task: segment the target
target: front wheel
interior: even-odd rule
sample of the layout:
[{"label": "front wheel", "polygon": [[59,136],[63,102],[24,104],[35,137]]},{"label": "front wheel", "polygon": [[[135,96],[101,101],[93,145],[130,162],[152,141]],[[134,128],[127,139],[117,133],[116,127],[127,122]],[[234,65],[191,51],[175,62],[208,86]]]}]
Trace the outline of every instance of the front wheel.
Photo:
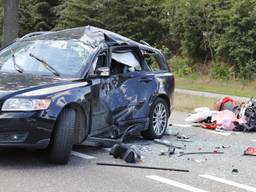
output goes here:
[{"label": "front wheel", "polygon": [[166,101],[165,100],[161,98],[157,98],[153,104],[150,110],[149,119],[149,128],[141,133],[144,138],[147,139],[157,139],[161,138],[164,134],[166,130],[168,122],[169,114],[168,106]]},{"label": "front wheel", "polygon": [[75,128],[76,122],[75,124],[76,116],[76,110],[72,109],[67,108],[69,109],[64,109],[61,113],[59,118],[58,119],[50,145],[49,157],[49,161],[52,163],[59,164],[65,164],[68,162],[72,149],[72,147],[74,143],[74,136]]}]

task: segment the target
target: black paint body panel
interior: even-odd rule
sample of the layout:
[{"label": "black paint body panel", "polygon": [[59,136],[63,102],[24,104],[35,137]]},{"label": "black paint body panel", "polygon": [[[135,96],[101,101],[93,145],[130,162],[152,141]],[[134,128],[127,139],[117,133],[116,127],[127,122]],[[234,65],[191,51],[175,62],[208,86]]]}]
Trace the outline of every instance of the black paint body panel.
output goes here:
[{"label": "black paint body panel", "polygon": [[[88,122],[84,128],[89,131],[89,136],[106,138],[115,137],[121,137],[130,125],[138,123],[138,132],[147,129],[150,108],[155,99],[159,97],[165,98],[171,110],[173,105],[174,83],[174,77],[169,71],[166,63],[163,64],[163,70],[157,72],[147,71],[131,72],[122,74],[112,75],[108,77],[91,77],[90,73],[93,61],[99,50],[108,49],[112,46],[108,44],[97,49],[84,70],[84,76],[76,79],[65,79],[60,77],[13,73],[0,73],[0,146],[6,146],[43,148],[47,147],[53,134],[54,127],[62,110],[66,107],[74,107],[84,114]],[[51,104],[47,110],[32,112],[4,112],[1,110],[4,102],[10,98],[51,99]],[[160,51],[131,41],[132,46],[149,50],[154,51],[165,61]],[[18,137],[17,141],[11,139],[16,136]],[[44,38],[48,39],[52,37],[45,36]],[[10,138],[4,138],[6,135]],[[84,139],[88,136],[87,134]]]}]

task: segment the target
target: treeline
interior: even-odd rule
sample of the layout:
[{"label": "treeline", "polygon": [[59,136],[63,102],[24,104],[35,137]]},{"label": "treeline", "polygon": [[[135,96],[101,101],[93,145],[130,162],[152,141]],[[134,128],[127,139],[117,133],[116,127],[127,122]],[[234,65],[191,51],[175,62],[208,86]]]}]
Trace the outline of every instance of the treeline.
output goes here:
[{"label": "treeline", "polygon": [[[231,78],[256,79],[256,0],[20,0],[19,18],[20,28],[19,34],[20,36],[33,31],[39,31],[56,30],[79,26],[92,25],[111,30],[136,40],[144,40],[151,44],[163,49],[173,63],[175,70],[183,70],[180,74],[186,74],[204,69],[215,77],[220,78]],[[0,12],[3,13],[2,1],[0,7]]]}]

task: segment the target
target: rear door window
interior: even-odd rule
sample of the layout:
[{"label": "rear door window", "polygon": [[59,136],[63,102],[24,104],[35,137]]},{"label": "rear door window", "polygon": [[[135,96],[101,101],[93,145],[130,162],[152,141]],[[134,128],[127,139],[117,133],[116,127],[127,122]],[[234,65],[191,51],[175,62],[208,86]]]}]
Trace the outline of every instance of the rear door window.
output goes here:
[{"label": "rear door window", "polygon": [[160,71],[167,70],[168,68],[161,58],[162,57],[158,54],[154,52],[142,51],[145,61],[146,65],[150,68],[150,70],[155,72]]}]

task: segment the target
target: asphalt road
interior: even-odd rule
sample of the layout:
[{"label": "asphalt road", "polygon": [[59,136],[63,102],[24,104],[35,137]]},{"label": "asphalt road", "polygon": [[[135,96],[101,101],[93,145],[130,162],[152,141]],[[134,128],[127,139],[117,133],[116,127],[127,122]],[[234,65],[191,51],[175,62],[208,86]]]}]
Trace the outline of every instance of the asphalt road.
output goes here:
[{"label": "asphalt road", "polygon": [[[35,192],[39,191],[46,192],[56,191],[67,192],[126,192],[134,191],[139,192],[180,191],[194,191],[199,192],[212,191],[216,192],[243,191],[256,191],[256,180],[255,167],[256,157],[242,155],[246,147],[251,146],[256,146],[256,135],[247,133],[232,134],[228,133],[218,133],[200,128],[191,127],[187,126],[183,120],[187,115],[186,113],[179,113],[175,112],[170,121],[173,125],[170,129],[172,134],[179,132],[184,135],[189,136],[192,142],[184,142],[177,141],[176,137],[171,135],[163,137],[175,145],[186,147],[184,152],[208,151],[215,151],[217,146],[225,154],[196,155],[184,156],[178,157],[179,151],[177,150],[175,155],[170,157],[164,156],[158,156],[161,151],[168,150],[164,146],[143,140],[138,137],[133,138],[128,142],[135,144],[141,149],[143,157],[143,163],[140,165],[184,169],[189,169],[188,173],[127,168],[98,166],[95,162],[116,163],[125,163],[121,160],[117,160],[108,155],[108,149],[98,149],[94,147],[82,146],[84,147],[76,147],[68,165],[64,166],[49,165],[46,161],[45,152],[41,151],[35,151],[7,149],[0,151],[0,192],[18,191]],[[232,169],[237,169],[239,173],[232,173]]]}]

